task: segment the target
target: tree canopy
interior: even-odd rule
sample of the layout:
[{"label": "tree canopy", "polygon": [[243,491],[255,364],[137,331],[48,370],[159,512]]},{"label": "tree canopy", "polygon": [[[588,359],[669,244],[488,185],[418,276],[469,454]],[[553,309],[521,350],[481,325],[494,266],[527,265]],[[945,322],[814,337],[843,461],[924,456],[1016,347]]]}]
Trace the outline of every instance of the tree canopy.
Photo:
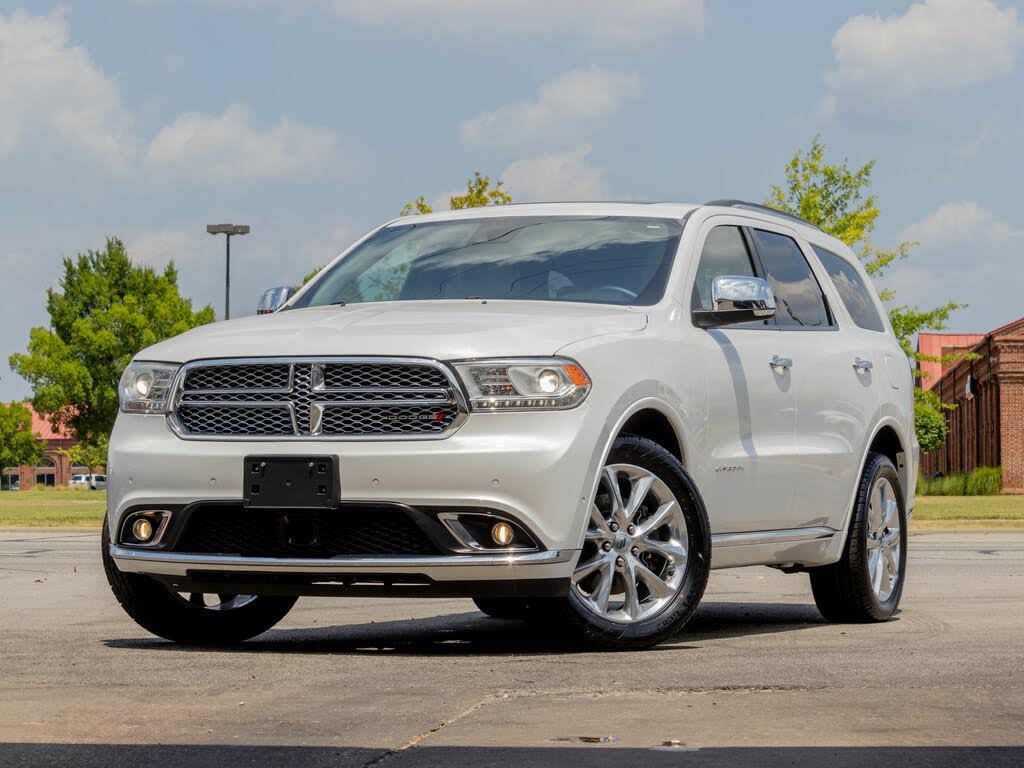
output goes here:
[{"label": "tree canopy", "polygon": [[[892,249],[879,249],[870,240],[880,213],[876,195],[870,193],[871,176],[875,160],[852,170],[845,159],[840,163],[826,162],[826,147],[819,136],[815,136],[806,151],[798,150],[786,166],[784,185],[772,185],[766,205],[803,218],[850,246],[858,255],[869,274],[877,280],[894,261],[906,258],[916,243],[904,242]],[[913,335],[924,330],[943,330],[950,315],[964,305],[951,301],[931,309],[894,304],[894,291],[882,289],[879,295],[887,305],[888,314],[896,336],[908,357],[915,361],[937,359],[918,353],[913,346]],[[946,425],[941,413],[943,406],[935,394],[917,387],[915,391],[915,412],[918,437],[922,451],[934,450],[942,445],[946,436]]]},{"label": "tree canopy", "polygon": [[[477,170],[472,178],[466,180],[466,193],[462,195],[454,195],[449,197],[449,205],[452,210],[495,205],[505,205],[512,202],[512,196],[503,189],[503,182],[492,183],[490,176],[484,176]],[[415,200],[408,203],[402,208],[401,215],[405,216],[432,213],[434,209],[426,201],[422,194]]]},{"label": "tree canopy", "polygon": [[138,351],[157,342],[214,320],[214,310],[209,305],[195,313],[191,301],[180,295],[173,261],[159,274],[153,268],[132,263],[121,240],[111,237],[103,250],[86,252],[63,260],[63,272],[58,289],[48,289],[47,308],[50,318],[49,327],[31,328],[27,352],[10,356],[11,368],[30,382],[34,391],[33,404],[37,411],[46,415],[54,426],[67,426],[85,446],[102,445],[110,433],[118,411],[118,381],[123,370]]},{"label": "tree canopy", "polygon": [[20,403],[0,404],[0,469],[25,465],[36,466],[44,454],[45,444],[39,435],[31,431],[32,423],[32,415],[30,410]]}]

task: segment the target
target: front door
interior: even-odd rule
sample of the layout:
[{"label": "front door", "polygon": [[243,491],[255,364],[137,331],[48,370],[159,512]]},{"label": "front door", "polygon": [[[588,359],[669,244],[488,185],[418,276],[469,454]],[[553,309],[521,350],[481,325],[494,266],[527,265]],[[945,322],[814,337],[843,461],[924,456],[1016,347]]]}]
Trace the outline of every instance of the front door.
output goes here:
[{"label": "front door", "polygon": [[[705,501],[713,533],[747,532],[789,527],[794,517],[792,472],[796,417],[792,370],[786,364],[793,352],[788,346],[788,335],[777,332],[774,321],[751,323],[708,330],[698,337],[701,346],[692,359],[703,368],[707,394],[707,415],[700,462],[693,470]],[[710,309],[712,280],[719,275],[763,276],[753,253],[749,235],[737,217],[713,217],[707,221],[698,237],[699,260],[690,302],[692,310]]]}]

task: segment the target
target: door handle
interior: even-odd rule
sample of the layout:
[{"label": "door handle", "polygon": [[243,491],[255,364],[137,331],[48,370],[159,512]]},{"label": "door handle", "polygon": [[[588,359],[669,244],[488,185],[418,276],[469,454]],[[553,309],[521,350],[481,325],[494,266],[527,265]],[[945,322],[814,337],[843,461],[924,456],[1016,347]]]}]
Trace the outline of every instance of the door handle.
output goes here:
[{"label": "door handle", "polygon": [[771,367],[774,369],[790,369],[793,365],[793,359],[781,357],[777,355],[773,355],[769,362]]},{"label": "door handle", "polygon": [[853,367],[857,372],[866,373],[873,369],[873,361],[856,357],[853,362]]}]

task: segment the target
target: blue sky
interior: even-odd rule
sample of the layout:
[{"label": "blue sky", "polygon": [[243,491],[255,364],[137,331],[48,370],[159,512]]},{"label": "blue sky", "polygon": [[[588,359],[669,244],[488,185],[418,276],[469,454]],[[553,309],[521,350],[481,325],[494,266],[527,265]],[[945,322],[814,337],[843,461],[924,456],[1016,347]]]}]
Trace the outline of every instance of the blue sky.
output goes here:
[{"label": "blue sky", "polygon": [[26,396],[30,387],[7,369],[7,355],[24,349],[31,326],[45,324],[44,294],[59,275],[60,259],[121,236],[133,258],[158,266],[175,259],[185,295],[223,311],[223,242],[205,234],[205,223],[247,222],[254,230],[233,247],[232,312],[251,312],[262,288],[295,281],[420,194],[439,202],[476,170],[502,178],[516,201],[602,198],[700,202],[726,196],[762,201],[794,151],[820,132],[832,155],[859,164],[876,158],[875,187],[883,213],[874,242],[886,248],[910,238],[922,244],[879,282],[896,290],[898,301],[925,306],[953,299],[971,304],[950,324],[953,330],[984,331],[1024,315],[1024,141],[1024,12],[1007,0],[928,0],[924,2],[745,2],[722,0],[430,0],[108,0],[0,5],[0,401]]}]

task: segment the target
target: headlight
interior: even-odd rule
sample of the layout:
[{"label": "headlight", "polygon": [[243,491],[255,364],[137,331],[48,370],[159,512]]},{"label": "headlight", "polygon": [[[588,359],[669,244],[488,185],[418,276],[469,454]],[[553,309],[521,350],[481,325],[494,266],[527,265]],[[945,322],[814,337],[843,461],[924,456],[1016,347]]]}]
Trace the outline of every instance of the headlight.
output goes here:
[{"label": "headlight", "polygon": [[120,411],[127,413],[163,413],[166,408],[171,386],[175,375],[180,366],[175,364],[140,362],[133,362],[127,367],[122,375],[119,386]]},{"label": "headlight", "polygon": [[479,360],[456,363],[455,366],[468,392],[472,410],[493,410],[562,409],[576,407],[586,398],[592,383],[581,366],[570,360],[555,358],[540,359]]}]

